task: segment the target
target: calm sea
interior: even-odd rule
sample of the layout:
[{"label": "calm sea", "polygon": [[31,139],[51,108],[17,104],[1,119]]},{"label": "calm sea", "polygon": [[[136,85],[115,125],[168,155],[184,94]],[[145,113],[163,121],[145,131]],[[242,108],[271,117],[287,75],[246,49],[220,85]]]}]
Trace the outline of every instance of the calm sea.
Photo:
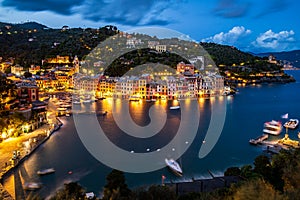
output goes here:
[{"label": "calm sea", "polygon": [[[132,188],[153,184],[160,184],[162,175],[166,176],[166,181],[178,181],[205,178],[210,177],[208,170],[212,171],[215,176],[222,175],[226,168],[232,166],[240,166],[246,164],[251,164],[256,156],[262,153],[263,147],[252,146],[248,142],[250,138],[256,137],[262,134],[263,123],[272,119],[286,121],[280,117],[288,112],[291,118],[300,118],[300,70],[287,72],[295,77],[298,82],[287,84],[267,84],[253,85],[239,88],[239,92],[235,96],[216,99],[204,99],[199,101],[199,107],[201,115],[198,131],[195,140],[179,160],[185,175],[179,179],[166,168],[147,173],[125,173],[127,184]],[[23,197],[27,195],[21,188],[22,184],[29,181],[40,182],[44,185],[36,193],[44,197],[48,197],[66,182],[77,181],[88,191],[92,191],[99,196],[104,186],[106,175],[112,170],[98,161],[86,150],[77,133],[72,117],[60,118],[64,124],[59,131],[53,134],[49,140],[45,143],[29,158],[19,166],[18,170],[4,181],[4,186],[9,192],[18,197]],[[171,111],[167,109],[167,122],[161,133],[150,139],[136,139],[123,134],[115,123],[110,111],[110,99],[97,102],[94,106],[98,110],[108,110],[107,117],[99,116],[98,120],[111,141],[126,150],[135,150],[135,152],[146,152],[147,148],[151,149],[163,148],[175,135],[180,122],[180,111]],[[217,101],[226,105],[226,120],[220,138],[213,149],[205,158],[199,159],[198,153],[209,125],[212,110],[211,105],[212,101]],[[174,102],[164,102],[158,101],[154,103],[135,102],[130,105],[130,112],[133,120],[139,125],[147,125],[150,121],[148,114],[149,107],[159,104],[167,108]],[[41,169],[55,167],[56,173],[40,177],[35,173]],[[291,138],[297,139],[298,129],[289,132]],[[284,136],[284,132],[279,136],[270,139],[276,139]]]}]

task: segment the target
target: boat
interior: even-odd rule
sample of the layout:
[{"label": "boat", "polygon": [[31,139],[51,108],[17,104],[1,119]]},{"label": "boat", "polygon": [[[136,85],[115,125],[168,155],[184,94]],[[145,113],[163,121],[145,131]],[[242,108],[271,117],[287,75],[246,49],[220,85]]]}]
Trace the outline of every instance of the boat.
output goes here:
[{"label": "boat", "polygon": [[95,194],[92,192],[87,192],[89,193],[85,193],[85,197],[88,199],[94,199],[95,198]]},{"label": "boat", "polygon": [[36,190],[41,188],[42,184],[41,183],[31,182],[26,182],[25,184],[24,182],[23,189],[26,190],[32,190],[30,191]]},{"label": "boat", "polygon": [[268,139],[268,134],[264,134],[254,139],[250,139],[249,142],[249,143],[255,145],[263,143],[261,142],[263,141],[267,139]]},{"label": "boat", "polygon": [[290,119],[290,120],[284,123],[284,126],[285,128],[294,129],[298,126],[299,122],[299,120],[297,119]]},{"label": "boat", "polygon": [[167,159],[166,157],[165,162],[166,164],[169,168],[170,169],[177,175],[180,176],[182,176],[182,172],[183,173],[181,168],[179,164],[173,159]]},{"label": "boat", "polygon": [[175,110],[180,109],[180,106],[171,106],[170,108],[171,110]]},{"label": "boat", "polygon": [[102,111],[96,114],[99,116],[103,116],[107,115],[108,112],[106,111]]},{"label": "boat", "polygon": [[273,135],[279,135],[281,133],[282,129],[282,123],[280,121],[272,120],[273,121],[265,122],[264,125],[263,132],[266,133]]},{"label": "boat", "polygon": [[43,175],[50,174],[55,172],[55,169],[53,168],[47,168],[49,169],[45,169],[37,171],[38,176],[39,175]]}]

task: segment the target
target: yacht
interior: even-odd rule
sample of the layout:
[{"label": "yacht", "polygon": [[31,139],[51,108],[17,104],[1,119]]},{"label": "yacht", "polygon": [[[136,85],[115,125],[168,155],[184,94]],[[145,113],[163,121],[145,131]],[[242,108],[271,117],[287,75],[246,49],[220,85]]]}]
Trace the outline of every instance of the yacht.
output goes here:
[{"label": "yacht", "polygon": [[38,176],[39,175],[43,175],[50,174],[55,172],[55,169],[53,168],[47,168],[49,169],[45,169],[37,171]]},{"label": "yacht", "polygon": [[183,173],[181,168],[179,164],[173,159],[167,159],[166,157],[165,162],[166,164],[169,168],[170,169],[177,175],[180,176],[182,176],[182,172]]},{"label": "yacht", "polygon": [[280,121],[271,120],[273,121],[266,122],[264,123],[264,127],[263,132],[266,133],[273,135],[279,135],[281,133],[282,129],[282,125]]},{"label": "yacht", "polygon": [[171,106],[170,109],[172,110],[176,110],[180,109],[180,106]]},{"label": "yacht", "polygon": [[285,122],[284,126],[285,128],[294,129],[298,126],[299,122],[299,120],[297,119],[290,119],[289,121]]}]

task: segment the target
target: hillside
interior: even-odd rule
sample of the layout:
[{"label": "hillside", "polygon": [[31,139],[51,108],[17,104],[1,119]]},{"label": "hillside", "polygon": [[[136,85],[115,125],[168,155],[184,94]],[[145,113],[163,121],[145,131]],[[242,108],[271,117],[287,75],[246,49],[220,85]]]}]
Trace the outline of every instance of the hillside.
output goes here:
[{"label": "hillside", "polygon": [[71,57],[77,55],[80,59],[87,54],[102,41],[108,37],[117,33],[116,27],[112,26],[108,26],[97,29],[84,29],[80,28],[66,29],[51,29],[37,23],[31,22],[21,24],[16,24],[0,23],[0,30],[0,55],[4,61],[12,57],[15,63],[28,68],[32,64],[39,64],[40,66],[42,60],[49,57],[55,57],[59,55],[63,56],[67,55]]},{"label": "hillside", "polygon": [[[41,65],[43,59],[59,55],[64,56],[70,56],[71,60],[76,54],[81,59],[87,55],[99,44],[107,38],[118,33],[117,27],[113,26],[107,26],[96,29],[88,28],[84,29],[80,28],[70,28],[64,25],[65,29],[52,29],[40,24],[33,22],[29,22],[22,24],[16,24],[0,23],[0,56],[4,61],[14,57],[14,63],[28,68],[32,64]],[[254,71],[278,70],[278,66],[273,66],[265,62],[262,58],[243,52],[232,46],[221,45],[212,43],[199,43],[206,50],[217,65],[226,66],[237,66],[241,65],[255,69]],[[154,62],[167,61],[162,63],[175,67],[177,61],[183,60],[170,54],[162,54],[157,60],[153,60],[149,54],[145,53],[143,58],[136,59],[135,65],[146,63],[150,61]],[[116,65],[113,67],[115,72],[117,72]],[[113,63],[118,65],[118,62]]]},{"label": "hillside", "polygon": [[271,54],[275,56],[277,60],[287,61],[291,62],[294,67],[296,67],[300,68],[300,50],[296,50],[292,51],[285,52],[281,52],[263,53],[257,55],[261,57],[266,57],[270,55]]},{"label": "hillside", "polygon": [[205,43],[201,42],[200,44],[211,56],[217,65],[228,65],[230,66],[234,64],[238,65],[241,63],[253,63],[257,60],[261,60],[261,58],[241,51],[236,48],[236,47],[211,43]]}]

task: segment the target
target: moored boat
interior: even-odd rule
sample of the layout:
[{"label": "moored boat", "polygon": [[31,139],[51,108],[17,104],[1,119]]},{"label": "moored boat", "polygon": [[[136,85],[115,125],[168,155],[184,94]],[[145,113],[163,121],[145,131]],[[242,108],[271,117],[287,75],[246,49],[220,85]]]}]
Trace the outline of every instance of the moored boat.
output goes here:
[{"label": "moored boat", "polygon": [[299,122],[299,120],[297,119],[290,119],[290,120],[284,123],[284,126],[285,128],[294,129],[298,126]]},{"label": "moored boat", "polygon": [[45,169],[37,171],[37,174],[40,175],[44,175],[52,173],[56,172],[55,171],[55,169],[53,168],[47,168],[49,169]]},{"label": "moored boat", "polygon": [[180,109],[180,106],[171,106],[170,108],[171,110],[175,110]]},{"label": "moored boat", "polygon": [[26,190],[36,190],[41,188],[42,184],[41,183],[31,182],[26,182],[25,184],[24,182],[23,189]]},{"label": "moored boat", "polygon": [[282,129],[282,123],[279,121],[271,120],[273,121],[265,122],[264,125],[263,132],[266,133],[273,135],[279,135],[281,133]]},{"label": "moored boat", "polygon": [[169,168],[170,169],[177,175],[180,176],[182,176],[183,171],[182,170],[179,164],[173,159],[167,159],[166,157],[165,162],[166,164]]}]

